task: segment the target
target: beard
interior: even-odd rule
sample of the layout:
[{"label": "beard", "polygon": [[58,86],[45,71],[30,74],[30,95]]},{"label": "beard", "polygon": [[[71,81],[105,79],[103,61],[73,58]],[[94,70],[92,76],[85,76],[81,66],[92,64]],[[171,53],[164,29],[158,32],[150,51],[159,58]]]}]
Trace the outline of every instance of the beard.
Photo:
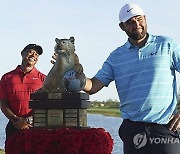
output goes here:
[{"label": "beard", "polygon": [[126,33],[128,36],[130,38],[134,40],[140,40],[146,36],[147,32],[147,28],[143,28],[145,29],[142,29],[142,31],[135,30],[131,31],[133,30],[129,31],[126,31]]}]

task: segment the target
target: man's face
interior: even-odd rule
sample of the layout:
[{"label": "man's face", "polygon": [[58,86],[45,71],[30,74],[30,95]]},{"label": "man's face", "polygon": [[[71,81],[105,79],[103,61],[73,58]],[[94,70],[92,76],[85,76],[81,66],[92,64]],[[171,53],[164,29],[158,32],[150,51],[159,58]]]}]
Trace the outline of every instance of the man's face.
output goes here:
[{"label": "man's face", "polygon": [[147,25],[145,16],[137,16],[130,18],[130,19],[123,23],[121,23],[122,25],[120,26],[122,30],[126,32],[126,33],[129,37],[130,38],[134,40],[140,40],[145,37],[145,36],[147,32]]},{"label": "man's face", "polygon": [[22,53],[22,60],[25,65],[26,63],[26,66],[35,66],[36,62],[37,63],[39,56],[39,54],[34,50],[32,49],[28,49]]}]

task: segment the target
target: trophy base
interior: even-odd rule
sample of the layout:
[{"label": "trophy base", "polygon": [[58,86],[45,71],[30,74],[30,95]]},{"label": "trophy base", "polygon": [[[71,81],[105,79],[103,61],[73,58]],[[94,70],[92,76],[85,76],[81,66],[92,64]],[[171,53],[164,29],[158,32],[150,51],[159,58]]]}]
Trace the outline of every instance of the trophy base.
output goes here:
[{"label": "trophy base", "polygon": [[35,93],[31,95],[30,108],[34,109],[33,110],[33,127],[36,128],[43,128],[50,129],[65,128],[69,127],[79,129],[86,129],[91,128],[87,126],[87,108],[89,108],[91,104],[90,101],[86,101],[89,97],[89,95],[85,93],[44,93],[40,92],[42,93]]}]

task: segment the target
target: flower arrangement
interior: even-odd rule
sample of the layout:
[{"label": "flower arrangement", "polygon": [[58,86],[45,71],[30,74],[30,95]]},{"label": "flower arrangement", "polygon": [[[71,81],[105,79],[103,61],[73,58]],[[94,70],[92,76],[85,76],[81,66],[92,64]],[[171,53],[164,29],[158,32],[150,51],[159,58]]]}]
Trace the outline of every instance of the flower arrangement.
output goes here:
[{"label": "flower arrangement", "polygon": [[72,129],[68,128],[62,128],[60,129],[51,130],[49,129],[37,129],[23,130],[16,133],[10,138],[8,140],[5,145],[5,149],[7,154],[111,154],[113,147],[113,140],[108,132],[107,132],[102,128],[93,128],[81,130]]}]

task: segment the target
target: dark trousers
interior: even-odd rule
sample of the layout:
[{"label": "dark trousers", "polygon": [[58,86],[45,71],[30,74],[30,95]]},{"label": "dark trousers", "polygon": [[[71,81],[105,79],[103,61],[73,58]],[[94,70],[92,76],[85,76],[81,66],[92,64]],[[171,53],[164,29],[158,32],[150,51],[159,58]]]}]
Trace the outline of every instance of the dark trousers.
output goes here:
[{"label": "dark trousers", "polygon": [[17,132],[20,130],[16,128],[15,128],[12,123],[13,122],[9,121],[6,127],[6,142],[7,140],[7,139]]},{"label": "dark trousers", "polygon": [[134,122],[127,119],[124,119],[119,129],[119,135],[123,142],[123,144],[124,154],[180,154],[180,133],[177,131],[175,132],[168,130],[169,124],[165,125],[150,123],[138,122]]}]

